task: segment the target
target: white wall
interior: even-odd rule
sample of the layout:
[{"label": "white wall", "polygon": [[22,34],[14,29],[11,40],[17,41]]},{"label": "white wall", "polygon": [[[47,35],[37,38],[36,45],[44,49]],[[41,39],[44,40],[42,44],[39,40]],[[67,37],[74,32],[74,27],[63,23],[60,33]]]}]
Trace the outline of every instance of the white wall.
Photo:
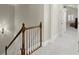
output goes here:
[{"label": "white wall", "polygon": [[[13,38],[14,34],[14,7],[9,5],[5,5],[7,4],[3,5],[0,5],[0,54],[4,53],[5,46],[8,45]],[[2,27],[4,27],[4,34],[1,33]]]},{"label": "white wall", "polygon": [[49,40],[51,37],[51,5],[45,4],[44,7],[44,22],[43,20],[44,24],[44,41]]},{"label": "white wall", "polygon": [[51,31],[52,39],[55,39],[58,35],[62,33],[63,28],[62,24],[63,16],[62,18],[63,14],[63,5],[61,4],[52,4],[51,7]]},{"label": "white wall", "polygon": [[26,27],[34,26],[35,25],[39,25],[41,23],[39,22],[43,20],[43,5],[36,5],[28,4],[30,5],[26,4],[24,5],[16,5],[15,8],[15,28],[17,31],[20,27],[21,29],[22,23],[25,23]]},{"label": "white wall", "polygon": [[65,9],[63,8],[64,6],[62,4],[58,6],[58,34],[62,34],[65,30],[65,17],[64,19],[65,16],[65,12],[64,14]]},{"label": "white wall", "polygon": [[57,37],[58,31],[58,15],[59,17],[58,13],[58,9],[59,11],[58,7],[60,7],[56,4],[52,4],[51,7],[51,33],[53,40],[55,37],[56,35]]}]

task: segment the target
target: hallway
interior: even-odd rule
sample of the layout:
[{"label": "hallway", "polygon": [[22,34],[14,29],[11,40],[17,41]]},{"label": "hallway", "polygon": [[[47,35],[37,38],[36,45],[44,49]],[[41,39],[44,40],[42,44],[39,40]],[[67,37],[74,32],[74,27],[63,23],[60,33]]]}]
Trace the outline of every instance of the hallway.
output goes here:
[{"label": "hallway", "polygon": [[62,33],[64,34],[58,36],[55,40],[54,42],[49,42],[48,45],[45,46],[39,49],[32,54],[35,55],[77,55],[78,53],[78,46],[77,33],[77,29],[71,28],[69,28],[66,33]]}]

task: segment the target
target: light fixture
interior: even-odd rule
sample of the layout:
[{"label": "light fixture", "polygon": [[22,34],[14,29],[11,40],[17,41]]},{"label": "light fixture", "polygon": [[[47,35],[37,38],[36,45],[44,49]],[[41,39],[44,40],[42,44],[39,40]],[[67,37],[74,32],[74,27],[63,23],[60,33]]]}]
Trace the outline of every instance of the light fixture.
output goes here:
[{"label": "light fixture", "polygon": [[2,28],[2,34],[4,34],[4,28]]},{"label": "light fixture", "polygon": [[7,34],[11,32],[7,29],[9,29],[8,26],[7,21],[3,21],[0,25],[0,30],[1,34]]}]

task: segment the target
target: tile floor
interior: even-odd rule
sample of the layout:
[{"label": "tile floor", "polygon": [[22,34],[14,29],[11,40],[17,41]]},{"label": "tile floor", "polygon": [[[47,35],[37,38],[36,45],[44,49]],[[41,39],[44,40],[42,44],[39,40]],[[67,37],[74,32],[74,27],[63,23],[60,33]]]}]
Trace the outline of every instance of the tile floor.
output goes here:
[{"label": "tile floor", "polygon": [[42,47],[33,53],[32,55],[78,55],[78,38],[77,40],[78,34],[77,29],[72,28],[68,28],[67,32],[63,33],[63,34],[58,36],[55,40],[53,43],[53,41],[48,43],[46,46]]}]

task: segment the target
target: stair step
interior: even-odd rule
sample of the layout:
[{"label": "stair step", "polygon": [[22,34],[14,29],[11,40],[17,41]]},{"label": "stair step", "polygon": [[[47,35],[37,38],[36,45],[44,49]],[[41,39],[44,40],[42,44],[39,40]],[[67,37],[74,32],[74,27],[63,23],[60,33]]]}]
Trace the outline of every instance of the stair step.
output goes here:
[{"label": "stair step", "polygon": [[[21,55],[21,50],[19,50],[17,54],[17,55]],[[28,55],[26,51],[28,50],[25,50],[25,55]]]}]

